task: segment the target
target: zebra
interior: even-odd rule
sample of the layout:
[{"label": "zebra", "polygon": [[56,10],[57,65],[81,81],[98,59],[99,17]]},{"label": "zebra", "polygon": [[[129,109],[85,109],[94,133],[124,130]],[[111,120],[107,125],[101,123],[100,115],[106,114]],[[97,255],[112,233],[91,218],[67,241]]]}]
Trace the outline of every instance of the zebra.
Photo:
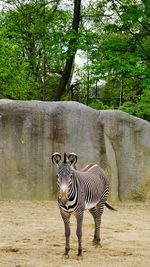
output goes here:
[{"label": "zebra", "polygon": [[84,210],[88,209],[94,219],[95,227],[93,242],[96,245],[100,245],[100,231],[101,217],[104,209],[104,205],[110,209],[115,210],[106,202],[109,192],[109,186],[108,179],[104,171],[101,167],[96,164],[92,163],[88,165],[84,168],[80,170],[76,170],[77,155],[75,153],[71,153],[67,156],[65,152],[63,162],[61,159],[61,155],[56,151],[52,156],[52,162],[56,165],[58,170],[57,174],[58,196],[58,204],[60,211],[60,213],[64,223],[66,243],[65,244],[65,251],[64,255],[69,256],[70,246],[70,217],[73,213],[75,215],[77,222],[76,234],[78,239],[78,252],[77,256],[82,256],[82,227]]}]

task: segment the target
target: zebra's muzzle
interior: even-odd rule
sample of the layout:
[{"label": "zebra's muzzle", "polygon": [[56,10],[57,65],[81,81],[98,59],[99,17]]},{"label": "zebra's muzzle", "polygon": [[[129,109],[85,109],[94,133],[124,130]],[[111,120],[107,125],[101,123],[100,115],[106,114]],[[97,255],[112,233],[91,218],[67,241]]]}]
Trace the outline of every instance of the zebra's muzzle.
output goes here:
[{"label": "zebra's muzzle", "polygon": [[66,204],[68,200],[68,196],[67,191],[61,191],[60,193],[60,197],[62,205],[65,205]]}]

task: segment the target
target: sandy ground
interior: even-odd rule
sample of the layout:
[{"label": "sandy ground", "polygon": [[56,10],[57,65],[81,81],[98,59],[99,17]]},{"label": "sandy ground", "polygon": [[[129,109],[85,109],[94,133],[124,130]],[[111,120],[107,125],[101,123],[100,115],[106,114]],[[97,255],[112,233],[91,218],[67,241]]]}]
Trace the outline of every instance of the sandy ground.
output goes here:
[{"label": "sandy ground", "polygon": [[93,231],[93,220],[88,211],[85,211],[83,229],[83,259],[78,260],[76,255],[77,253],[77,239],[75,234],[76,228],[76,222],[74,217],[71,218],[71,228],[72,232],[71,241],[71,248],[69,260],[63,257],[64,247],[64,229],[63,225],[56,202],[52,201],[33,202],[29,201],[0,201],[0,267],[23,267],[27,266],[31,267],[59,267],[63,266],[72,267],[76,266],[85,267],[92,267],[97,266],[106,267],[142,267],[146,267],[150,266],[150,204],[137,204],[135,203],[123,205],[117,205],[118,212],[113,212],[105,208],[103,216],[101,231],[102,243],[102,248],[96,248],[92,245]]}]

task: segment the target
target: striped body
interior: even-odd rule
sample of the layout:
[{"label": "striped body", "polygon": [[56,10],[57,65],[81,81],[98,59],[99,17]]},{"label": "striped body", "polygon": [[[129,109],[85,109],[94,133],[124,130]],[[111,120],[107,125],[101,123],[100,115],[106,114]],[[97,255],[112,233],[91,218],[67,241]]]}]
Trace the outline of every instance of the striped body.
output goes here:
[{"label": "striped body", "polygon": [[63,221],[64,221],[66,241],[65,255],[68,255],[70,248],[70,243],[69,239],[70,235],[70,218],[71,214],[75,214],[77,221],[77,229],[76,233],[78,238],[78,256],[82,255],[82,226],[84,210],[88,209],[92,215],[95,223],[94,237],[93,241],[96,245],[100,243],[100,229],[101,217],[109,192],[108,178],[102,168],[101,168],[96,164],[91,164],[79,171],[74,168],[75,164],[69,161],[69,157],[64,156],[64,161],[57,165],[58,169],[57,177],[58,189],[58,203]]},{"label": "striped body", "polygon": [[67,203],[63,206],[60,202],[58,197],[58,202],[61,208],[66,212],[71,213],[79,210],[90,209],[96,207],[96,206],[100,201],[103,205],[106,201],[107,197],[109,193],[109,189],[108,182],[107,178],[103,171],[99,166],[95,164],[89,169],[86,172],[74,170],[73,173],[73,182],[68,193],[68,199]]}]

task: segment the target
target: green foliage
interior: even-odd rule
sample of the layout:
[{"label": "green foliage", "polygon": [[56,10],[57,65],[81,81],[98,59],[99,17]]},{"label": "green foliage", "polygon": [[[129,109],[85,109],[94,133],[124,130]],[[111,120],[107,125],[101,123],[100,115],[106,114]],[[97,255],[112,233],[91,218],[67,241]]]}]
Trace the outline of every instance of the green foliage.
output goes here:
[{"label": "green foliage", "polygon": [[16,5],[14,7],[11,0],[9,1],[10,5],[8,9],[1,11],[0,21],[2,26],[0,29],[0,34],[1,38],[0,43],[1,47],[0,76],[0,98],[25,99],[32,99],[51,100],[53,93],[58,83],[60,74],[61,74],[64,66],[67,41],[66,37],[69,31],[70,17],[70,13],[66,11],[55,9],[53,5],[47,5],[48,1],[28,1],[20,2],[16,1]]},{"label": "green foliage", "polygon": [[15,40],[10,40],[3,36],[3,38],[0,38],[0,45],[1,49],[0,58],[0,98],[24,99],[33,99],[37,98],[38,86],[35,81],[33,76],[28,77],[28,74],[29,64],[25,59],[21,60],[20,55],[20,47],[13,41]]},{"label": "green foliage", "polygon": [[145,89],[143,94],[142,95],[137,107],[137,112],[136,114],[137,116],[147,120],[150,121],[150,89]]},{"label": "green foliage", "polygon": [[[85,62],[82,67],[75,68],[77,79],[77,86],[72,90],[69,86],[62,99],[79,101],[97,109],[118,108],[128,113],[145,119],[150,120],[150,1],[119,0],[99,1],[91,0],[89,5],[82,7],[82,21],[79,32],[77,33],[71,29],[72,19],[72,9],[66,8],[65,3],[60,7],[61,1],[44,1],[40,0],[32,1],[10,1],[7,0],[2,2],[7,4],[7,8],[0,11],[0,98],[52,100],[54,94],[64,70],[65,63],[77,48],[84,54]],[[95,84],[100,81],[102,85],[95,94]],[[69,41],[77,38],[78,42],[74,43]]]},{"label": "green foliage", "polygon": [[132,115],[136,115],[136,113],[137,105],[130,101],[126,101],[121,107],[120,105],[120,110],[121,110],[128,113]]},{"label": "green foliage", "polygon": [[91,108],[99,110],[103,110],[112,109],[110,107],[106,105],[101,101],[97,99],[93,101],[92,101],[89,105]]},{"label": "green foliage", "polygon": [[126,0],[112,1],[107,1],[106,0],[95,2],[93,8],[91,5],[89,13],[95,18],[92,21],[89,17],[93,27],[93,36],[90,46],[87,51],[89,60],[90,82],[94,83],[100,79],[105,82],[103,89],[100,93],[103,103],[109,106],[119,107],[121,105],[120,109],[121,109],[133,115],[148,119],[149,117],[149,104],[148,100],[150,93],[150,45],[150,39],[149,35],[150,31],[150,8],[150,4],[145,1],[130,1]]},{"label": "green foliage", "polygon": [[130,101],[126,102],[121,106],[120,105],[120,110],[121,110],[130,114],[147,120],[150,121],[150,94],[149,90],[145,90],[142,96],[141,95],[141,99],[136,103],[134,103]]}]

